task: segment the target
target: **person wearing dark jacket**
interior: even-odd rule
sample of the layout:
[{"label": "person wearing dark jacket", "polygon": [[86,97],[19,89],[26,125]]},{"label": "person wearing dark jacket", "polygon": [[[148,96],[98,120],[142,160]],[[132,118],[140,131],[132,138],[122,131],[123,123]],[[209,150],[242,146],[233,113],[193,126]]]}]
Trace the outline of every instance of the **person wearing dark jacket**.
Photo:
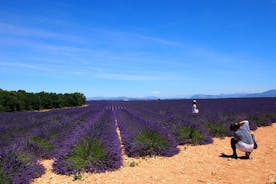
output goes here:
[{"label": "person wearing dark jacket", "polygon": [[247,120],[245,120],[238,123],[231,124],[230,129],[232,131],[234,131],[234,136],[231,140],[231,147],[233,151],[233,155],[232,156],[233,158],[237,158],[237,154],[236,149],[241,150],[239,151],[245,152],[245,158],[249,159],[249,157],[254,148],[254,141],[250,132],[249,123]]}]

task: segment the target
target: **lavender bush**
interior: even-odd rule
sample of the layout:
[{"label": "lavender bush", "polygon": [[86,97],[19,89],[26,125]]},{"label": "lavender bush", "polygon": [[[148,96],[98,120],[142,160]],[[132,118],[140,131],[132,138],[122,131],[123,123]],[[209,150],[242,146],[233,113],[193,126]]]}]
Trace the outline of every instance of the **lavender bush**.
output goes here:
[{"label": "lavender bush", "polygon": [[25,150],[21,146],[16,144],[17,145],[12,145],[10,148],[0,152],[0,163],[1,161],[0,170],[0,183],[7,184],[22,184],[29,183],[35,178],[39,177],[43,174],[45,170],[42,165],[38,164],[37,157],[31,153],[30,153]]},{"label": "lavender bush", "polygon": [[53,166],[54,167],[54,171],[60,174],[74,174],[80,172],[101,172],[108,171],[120,168],[122,164],[121,152],[119,139],[116,132],[114,117],[110,110],[105,110],[98,118],[94,119],[90,119],[85,128],[81,129],[73,136],[69,140],[70,143],[67,146],[60,154]]},{"label": "lavender bush", "polygon": [[145,121],[145,120],[125,110],[119,110],[115,113],[117,114],[116,118],[118,118],[118,124],[120,129],[125,151],[127,155],[133,157],[149,155],[151,156],[153,155],[172,156],[180,151],[176,148],[177,144],[173,136],[165,129],[149,121]]}]

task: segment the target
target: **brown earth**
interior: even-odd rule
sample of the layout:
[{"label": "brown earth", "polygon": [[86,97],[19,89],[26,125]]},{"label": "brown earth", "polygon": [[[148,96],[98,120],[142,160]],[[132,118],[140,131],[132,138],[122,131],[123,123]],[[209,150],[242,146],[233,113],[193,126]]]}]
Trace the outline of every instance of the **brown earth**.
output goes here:
[{"label": "brown earth", "polygon": [[[221,153],[231,154],[230,142],[230,138],[218,139],[220,138],[215,138],[213,144],[198,146],[193,146],[189,145],[179,146],[180,152],[176,155],[172,157],[161,157],[145,158],[135,159],[123,155],[124,165],[120,170],[98,174],[87,173],[83,173],[81,179],[74,181],[72,176],[57,175],[51,171],[51,166],[54,160],[42,160],[41,163],[46,167],[46,173],[41,177],[36,179],[33,183],[41,184],[52,183],[50,184],[89,183],[108,183],[113,184],[126,183],[141,183],[145,184],[162,183],[169,183],[173,184],[184,183],[202,183],[219,184],[242,183],[254,183],[258,184],[267,183],[271,183],[276,184],[276,122],[272,126],[259,128],[254,132],[259,148],[253,151],[250,160],[225,158],[219,157]],[[238,152],[239,156],[243,156],[245,153]]]},{"label": "brown earth", "polygon": [[49,109],[35,110],[32,112],[47,112],[52,110],[65,109],[79,108],[82,107],[81,108],[89,106],[87,105],[89,104],[85,104],[81,106],[70,107],[55,108]]}]

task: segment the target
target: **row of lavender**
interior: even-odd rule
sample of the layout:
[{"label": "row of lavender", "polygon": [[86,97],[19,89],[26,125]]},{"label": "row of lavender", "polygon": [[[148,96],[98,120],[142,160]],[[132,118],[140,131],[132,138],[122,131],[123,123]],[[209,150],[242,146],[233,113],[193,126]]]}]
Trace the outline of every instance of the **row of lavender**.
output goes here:
[{"label": "row of lavender", "polygon": [[128,109],[133,115],[141,118],[147,121],[153,122],[155,125],[163,129],[168,131],[173,137],[178,145],[189,143],[192,144],[208,144],[213,142],[212,138],[209,134],[206,128],[201,124],[197,122],[179,118],[175,116],[172,114],[162,115],[148,109],[142,106],[139,106],[141,107],[136,109],[129,107]]},{"label": "row of lavender", "polygon": [[[115,128],[115,124],[109,123],[114,121],[112,112],[104,110],[106,103],[99,103],[91,105],[87,108],[77,108],[62,110],[51,111],[42,113],[37,112],[13,113],[0,113],[0,131],[1,129],[0,140],[0,183],[29,183],[32,179],[41,176],[45,169],[39,164],[38,160],[44,158],[55,158],[55,172],[60,173],[69,174],[84,170],[99,171],[117,168],[121,166],[121,156],[120,147]],[[79,168],[81,161],[76,160],[75,152],[79,149],[79,145],[83,144],[92,146],[92,152],[97,148],[95,153],[91,154],[89,149],[79,151],[85,154],[92,155],[92,159],[93,163],[86,163]],[[104,154],[99,158],[100,147]],[[64,158],[68,157],[72,159],[66,159],[68,162],[64,165]]]},{"label": "row of lavender", "polygon": [[64,142],[64,147],[60,149],[55,161],[54,166],[54,171],[59,174],[72,174],[85,171],[86,172],[100,172],[114,170],[119,168],[122,166],[122,162],[120,142],[116,132],[115,122],[113,112],[109,110],[105,110],[96,118],[88,119],[87,123]]},{"label": "row of lavender", "polygon": [[145,156],[150,155],[150,156],[154,155],[171,156],[179,152],[177,148],[176,149],[177,144],[172,134],[164,128],[155,123],[148,120],[147,121],[133,113],[127,110],[116,110],[116,117],[120,131],[125,151],[128,156],[133,157]]},{"label": "row of lavender", "polygon": [[[191,113],[192,107],[192,100],[172,100],[150,101],[117,102],[118,106],[126,107],[130,110],[135,112],[145,119],[149,119],[156,122],[162,126],[164,126],[169,129],[178,129],[182,135],[185,133],[187,125],[192,125],[201,129],[205,135],[208,134],[211,136],[226,136],[230,135],[229,126],[231,123],[240,121],[246,119],[250,121],[251,130],[256,130],[258,126],[267,126],[276,121],[276,98],[249,98],[247,99],[224,99],[198,100],[198,105],[200,110],[199,114],[195,115]],[[184,128],[182,134],[179,126],[183,126],[184,123]],[[182,142],[181,138],[177,138],[180,143],[186,143],[186,141]],[[208,143],[208,137],[205,142]]]},{"label": "row of lavender", "polygon": [[[19,113],[15,112],[11,113],[1,113],[1,122],[0,126],[1,132],[0,136],[1,140],[0,145],[0,159],[1,163],[0,168],[0,183],[27,183],[33,178],[40,176],[44,172],[44,168],[38,163],[39,156],[32,152],[33,149],[39,150],[40,149],[44,149],[49,152],[52,148],[48,141],[42,137],[40,139],[38,135],[40,131],[45,129],[47,131],[46,127],[53,126],[55,125],[55,121],[62,118],[62,116],[66,118],[69,112],[59,111],[53,111],[51,112],[39,113],[35,112],[27,113]],[[72,109],[72,114],[79,114]]]}]

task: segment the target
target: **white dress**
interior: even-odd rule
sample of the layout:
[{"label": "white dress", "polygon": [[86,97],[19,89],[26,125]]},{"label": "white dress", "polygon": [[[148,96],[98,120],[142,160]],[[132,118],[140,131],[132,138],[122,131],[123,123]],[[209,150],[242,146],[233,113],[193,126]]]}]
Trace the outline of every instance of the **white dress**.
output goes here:
[{"label": "white dress", "polygon": [[193,104],[192,109],[192,113],[196,114],[199,113],[199,109],[197,108],[196,104]]}]

